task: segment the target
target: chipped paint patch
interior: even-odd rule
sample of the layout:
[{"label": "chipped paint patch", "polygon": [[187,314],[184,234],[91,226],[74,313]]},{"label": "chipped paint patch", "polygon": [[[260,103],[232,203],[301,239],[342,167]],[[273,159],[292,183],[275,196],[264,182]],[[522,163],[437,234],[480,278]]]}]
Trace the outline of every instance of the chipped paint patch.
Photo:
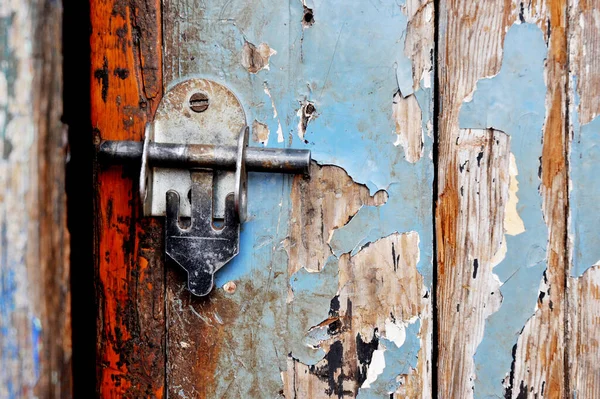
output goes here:
[{"label": "chipped paint patch", "polygon": [[417,162],[423,155],[423,130],[421,120],[421,109],[414,95],[403,97],[399,90],[393,97],[392,116],[395,122],[397,139],[394,145],[396,146],[400,145],[404,149],[405,158],[408,162],[413,163]]},{"label": "chipped paint patch", "polygon": [[241,63],[250,73],[255,74],[264,69],[269,70],[269,65],[270,57],[278,53],[266,43],[261,43],[258,47],[245,40],[242,51]]},{"label": "chipped paint patch", "polygon": [[385,348],[381,348],[374,351],[371,358],[371,362],[367,370],[367,374],[366,378],[361,387],[363,389],[370,388],[372,383],[373,383],[377,380],[378,376],[382,374],[385,368],[385,358],[384,354],[385,352]]},{"label": "chipped paint patch", "polygon": [[262,123],[254,119],[252,126],[252,138],[254,142],[260,143],[266,146],[268,143],[270,132],[267,124]]},{"label": "chipped paint patch", "polygon": [[309,101],[305,100],[301,102],[301,106],[298,110],[297,115],[299,120],[298,125],[298,137],[302,140],[306,142],[305,139],[306,130],[309,123],[312,119],[317,117],[316,109],[313,103]]},{"label": "chipped paint patch", "polygon": [[509,161],[509,168],[510,180],[508,194],[508,201],[506,205],[504,221],[504,229],[506,234],[514,236],[522,233],[526,230],[523,221],[519,215],[517,207],[518,203],[518,198],[517,194],[518,190],[518,182],[517,178],[518,174],[518,170],[514,154],[511,151]]},{"label": "chipped paint patch", "polygon": [[396,392],[398,388],[406,382],[406,376],[410,374],[410,370],[416,368],[417,358],[421,344],[419,337],[420,322],[416,322],[408,325],[406,332],[406,340],[401,347],[396,347],[394,343],[384,338],[380,339],[380,346],[385,348],[384,357],[386,366],[381,374],[377,376],[376,380],[370,383],[368,388],[360,388],[357,398],[364,399],[378,399],[384,397],[389,397]]},{"label": "chipped paint patch", "polygon": [[570,276],[579,277],[589,268],[597,263],[600,258],[600,247],[597,242],[600,235],[600,215],[598,211],[598,198],[600,198],[600,185],[597,180],[597,169],[600,162],[600,140],[598,136],[600,129],[600,117],[596,117],[588,123],[579,126],[577,115],[573,115],[574,123],[574,137],[572,142],[570,167],[571,181],[571,228],[573,239],[573,264]]},{"label": "chipped paint patch", "polygon": [[320,335],[313,334],[316,329],[312,328],[328,318],[331,300],[336,294],[337,290],[338,268],[337,259],[331,257],[320,272],[307,270],[303,268],[290,277],[290,286],[294,296],[293,302],[290,309],[289,326],[291,349],[290,353],[292,357],[307,365],[314,365],[327,354],[320,346],[320,342],[330,337],[326,334]]},{"label": "chipped paint patch", "polygon": [[[417,244],[414,250],[421,255],[418,264],[418,269],[426,279],[426,286],[430,286],[431,276],[426,269],[431,260],[431,248],[428,242],[421,242],[420,237],[423,233],[422,212],[426,210],[418,208],[409,212],[396,204],[407,203],[413,195],[419,195],[418,192],[408,193],[400,184],[392,184],[387,190],[389,197],[388,202],[378,207],[367,206],[362,208],[350,222],[341,228],[334,230],[329,242],[334,254],[339,257],[341,254],[349,252],[354,255],[363,247],[369,243],[374,242],[380,237],[384,237],[398,231],[414,231],[417,240]],[[376,219],[379,223],[373,223]]]},{"label": "chipped paint patch", "polygon": [[270,99],[273,112],[273,119],[277,119],[277,141],[278,143],[282,143],[284,141],[282,128],[281,121],[278,116],[278,114],[274,99],[273,98],[267,82],[264,82],[264,91]]}]

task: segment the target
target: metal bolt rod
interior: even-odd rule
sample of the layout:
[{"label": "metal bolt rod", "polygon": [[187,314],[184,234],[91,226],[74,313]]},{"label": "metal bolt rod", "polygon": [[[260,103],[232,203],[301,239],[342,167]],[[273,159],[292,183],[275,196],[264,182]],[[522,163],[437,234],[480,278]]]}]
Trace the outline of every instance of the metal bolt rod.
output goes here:
[{"label": "metal bolt rod", "polygon": [[[207,168],[223,170],[236,170],[237,146],[222,146],[194,144],[148,143],[148,161],[151,166],[192,169],[193,168]],[[310,150],[247,147],[246,153],[246,167],[248,171],[257,172],[268,172],[309,175],[311,157]],[[143,149],[143,143],[134,141],[103,141],[98,147],[98,155],[101,162],[112,163],[132,163],[141,162]]]}]

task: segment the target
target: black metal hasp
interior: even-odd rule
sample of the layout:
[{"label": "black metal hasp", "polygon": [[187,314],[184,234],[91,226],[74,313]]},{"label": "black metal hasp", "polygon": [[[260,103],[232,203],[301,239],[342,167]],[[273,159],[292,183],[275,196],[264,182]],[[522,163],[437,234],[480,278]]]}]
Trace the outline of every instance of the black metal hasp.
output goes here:
[{"label": "black metal hasp", "polygon": [[[309,175],[311,156],[310,150],[248,147],[249,129],[245,122],[245,113],[238,99],[228,88],[213,81],[202,79],[191,79],[178,84],[166,92],[158,107],[153,122],[146,126],[145,142],[123,141],[103,141],[97,147],[99,161],[103,163],[140,164],[140,192],[146,216],[165,216],[165,250],[167,257],[182,267],[187,273],[187,286],[191,293],[198,296],[206,296],[214,287],[214,273],[239,253],[240,225],[246,219],[247,189],[247,172],[287,173]],[[181,222],[184,218],[188,219],[185,227]]]}]

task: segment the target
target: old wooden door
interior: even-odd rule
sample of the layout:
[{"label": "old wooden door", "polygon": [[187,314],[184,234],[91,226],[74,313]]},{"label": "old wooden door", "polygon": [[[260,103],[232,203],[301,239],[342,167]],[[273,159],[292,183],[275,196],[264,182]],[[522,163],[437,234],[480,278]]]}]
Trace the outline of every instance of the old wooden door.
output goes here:
[{"label": "old wooden door", "polygon": [[597,161],[599,100],[598,1],[577,0],[503,1],[396,1],[92,0],[92,118],[94,140],[142,140],[145,123],[151,120],[164,91],[190,76],[210,78],[230,87],[244,104],[254,146],[312,149],[311,177],[252,174],[249,183],[249,220],[243,225],[240,254],[216,274],[216,289],[205,299],[188,293],[182,271],[164,261],[164,221],[142,217],[137,184],[140,168],[96,164],[96,293],[98,300],[97,391],[101,397],[244,398],[301,398],[346,397],[377,398],[600,397],[599,330],[598,214],[595,200],[600,188],[593,169]]}]

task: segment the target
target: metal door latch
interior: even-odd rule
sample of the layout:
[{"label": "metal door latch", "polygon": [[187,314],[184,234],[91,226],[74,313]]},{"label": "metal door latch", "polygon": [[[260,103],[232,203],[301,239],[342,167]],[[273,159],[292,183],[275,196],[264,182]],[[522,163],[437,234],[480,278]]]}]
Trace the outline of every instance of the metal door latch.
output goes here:
[{"label": "metal door latch", "polygon": [[141,163],[140,190],[145,216],[166,216],[165,248],[167,256],[182,267],[188,273],[188,288],[196,296],[205,296],[213,289],[214,273],[239,253],[240,224],[246,220],[247,188],[247,173],[251,171],[308,175],[311,158],[310,150],[260,148],[248,146],[249,131],[243,107],[237,97],[225,86],[206,79],[191,79],[178,84],[166,92],[157,109],[153,122],[147,124],[144,142],[122,141],[105,141],[99,144],[98,155],[101,162]]}]

